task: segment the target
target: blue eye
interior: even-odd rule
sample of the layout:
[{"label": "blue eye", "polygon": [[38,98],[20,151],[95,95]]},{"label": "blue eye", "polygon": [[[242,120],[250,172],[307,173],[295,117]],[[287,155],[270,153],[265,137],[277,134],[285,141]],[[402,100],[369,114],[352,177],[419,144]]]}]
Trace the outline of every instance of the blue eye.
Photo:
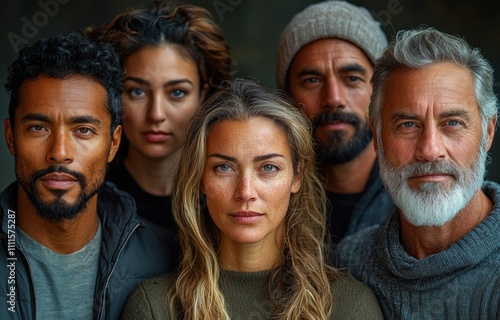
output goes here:
[{"label": "blue eye", "polygon": [[267,172],[270,172],[276,169],[276,166],[269,164],[263,166],[263,170]]},{"label": "blue eye", "polygon": [[188,94],[183,90],[180,89],[176,89],[172,91],[171,94],[173,97],[178,99],[181,98],[185,97]]},{"label": "blue eye", "polygon": [[400,125],[403,127],[408,128],[416,126],[413,124],[415,123],[409,122],[405,122]]},{"label": "blue eye", "polygon": [[140,97],[146,96],[145,95],[145,91],[139,88],[131,88],[128,92],[130,96],[135,98]]},{"label": "blue eye", "polygon": [[305,79],[304,82],[309,83],[315,83],[319,82],[319,79],[316,77],[312,77]]},{"label": "blue eye", "polygon": [[215,167],[216,169],[217,170],[221,172],[226,172],[230,171],[231,167],[229,165],[225,164],[220,164]]}]

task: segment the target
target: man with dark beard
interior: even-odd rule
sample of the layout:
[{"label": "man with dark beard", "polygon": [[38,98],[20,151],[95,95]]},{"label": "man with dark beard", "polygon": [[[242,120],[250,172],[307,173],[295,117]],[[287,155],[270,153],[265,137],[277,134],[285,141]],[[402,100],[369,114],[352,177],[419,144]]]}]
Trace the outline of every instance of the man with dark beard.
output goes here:
[{"label": "man with dark beard", "polygon": [[386,319],[500,319],[500,184],[484,180],[487,153],[491,146],[497,122],[498,103],[493,88],[493,69],[477,49],[472,48],[462,39],[429,28],[399,32],[377,63],[372,80],[374,90],[370,107],[370,114],[382,179],[398,208],[380,227],[369,228],[344,239],[337,249],[337,267],[347,267],[354,276],[372,287],[377,296]]},{"label": "man with dark beard", "polygon": [[8,148],[15,159],[16,181],[0,194],[2,228],[1,235],[0,299],[3,306],[0,310],[0,319],[118,319],[128,294],[146,278],[167,272],[173,268],[177,253],[172,234],[155,226],[148,225],[136,216],[134,200],[110,184],[104,184],[107,167],[115,155],[119,145],[121,132],[120,119],[123,70],[110,44],[91,42],[78,32],[69,32],[38,41],[33,45],[21,50],[18,57],[9,67],[6,88],[10,94],[9,118],[4,120],[4,132]]},{"label": "man with dark beard", "polygon": [[276,76],[278,87],[287,91],[312,122],[314,127],[313,135],[317,143],[317,160],[320,171],[325,180],[329,205],[328,220],[331,242],[337,243],[345,236],[379,223],[394,209],[394,205],[384,188],[379,176],[372,136],[368,121],[368,108],[372,89],[370,81],[375,61],[380,55],[387,44],[387,39],[379,24],[365,8],[356,6],[344,1],[325,1],[308,7],[294,17],[283,32],[280,42],[277,63]]}]

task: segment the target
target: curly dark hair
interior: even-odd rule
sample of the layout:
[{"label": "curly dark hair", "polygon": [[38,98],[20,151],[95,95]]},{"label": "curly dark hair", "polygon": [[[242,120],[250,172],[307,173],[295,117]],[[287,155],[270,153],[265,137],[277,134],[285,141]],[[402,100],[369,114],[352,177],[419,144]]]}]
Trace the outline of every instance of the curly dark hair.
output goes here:
[{"label": "curly dark hair", "polygon": [[39,40],[31,46],[24,47],[19,53],[18,58],[9,65],[7,82],[4,86],[10,94],[9,115],[13,127],[16,108],[19,106],[21,86],[27,81],[32,80],[40,76],[45,76],[62,79],[74,75],[89,77],[103,86],[107,93],[107,108],[111,118],[111,134],[120,122],[121,112],[121,102],[120,97],[123,90],[122,79],[124,72],[119,62],[119,58],[110,44],[103,41],[93,41],[84,36],[81,31],[70,31]]},{"label": "curly dark hair", "polygon": [[176,5],[172,3],[155,1],[149,8],[136,9],[119,14],[106,26],[96,29],[89,28],[85,31],[88,36],[94,39],[101,39],[113,43],[122,63],[132,54],[146,47],[168,44],[173,45],[177,48],[197,65],[200,79],[200,89],[205,83],[209,86],[207,97],[216,91],[222,81],[230,79],[231,75],[232,63],[229,47],[225,41],[221,30],[213,20],[212,16],[206,9],[192,5]]}]

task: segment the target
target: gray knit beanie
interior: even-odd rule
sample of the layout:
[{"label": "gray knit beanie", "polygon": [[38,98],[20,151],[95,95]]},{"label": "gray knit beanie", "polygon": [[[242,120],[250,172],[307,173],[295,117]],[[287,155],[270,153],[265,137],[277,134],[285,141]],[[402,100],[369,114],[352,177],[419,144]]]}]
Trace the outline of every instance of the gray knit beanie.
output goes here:
[{"label": "gray knit beanie", "polygon": [[276,69],[276,79],[278,88],[285,89],[287,73],[293,58],[302,47],[316,40],[327,38],[339,38],[350,42],[361,48],[373,64],[381,55],[384,49],[387,45],[387,38],[380,26],[380,23],[373,18],[367,9],[359,7],[344,1],[326,1],[311,5],[295,16],[286,27],[281,37],[278,53]]}]

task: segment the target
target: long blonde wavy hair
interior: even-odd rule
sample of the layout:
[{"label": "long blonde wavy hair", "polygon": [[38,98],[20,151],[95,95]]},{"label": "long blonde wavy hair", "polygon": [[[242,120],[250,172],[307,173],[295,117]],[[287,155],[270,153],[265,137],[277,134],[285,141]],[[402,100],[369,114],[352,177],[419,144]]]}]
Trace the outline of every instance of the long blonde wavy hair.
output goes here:
[{"label": "long blonde wavy hair", "polygon": [[179,315],[183,319],[230,319],[225,307],[224,298],[218,284],[220,271],[217,254],[219,244],[217,234],[217,230],[208,213],[200,189],[206,156],[206,145],[210,130],[216,123],[226,120],[243,120],[255,117],[263,117],[271,120],[286,133],[291,151],[294,173],[300,177],[301,185],[299,192],[291,195],[289,208],[284,220],[285,230],[281,261],[271,275],[269,287],[273,309],[273,317],[277,319],[308,319],[315,320],[328,318],[332,309],[332,296],[329,282],[337,277],[337,272],[327,265],[325,255],[325,194],[322,181],[318,177],[315,165],[314,152],[310,126],[306,117],[294,107],[285,95],[267,90],[255,82],[240,79],[233,82],[225,82],[193,118],[187,131],[186,141],[182,153],[182,160],[176,179],[173,197],[173,213],[179,227],[179,239],[182,251],[182,255],[176,284],[169,293],[169,307],[172,315]]}]

